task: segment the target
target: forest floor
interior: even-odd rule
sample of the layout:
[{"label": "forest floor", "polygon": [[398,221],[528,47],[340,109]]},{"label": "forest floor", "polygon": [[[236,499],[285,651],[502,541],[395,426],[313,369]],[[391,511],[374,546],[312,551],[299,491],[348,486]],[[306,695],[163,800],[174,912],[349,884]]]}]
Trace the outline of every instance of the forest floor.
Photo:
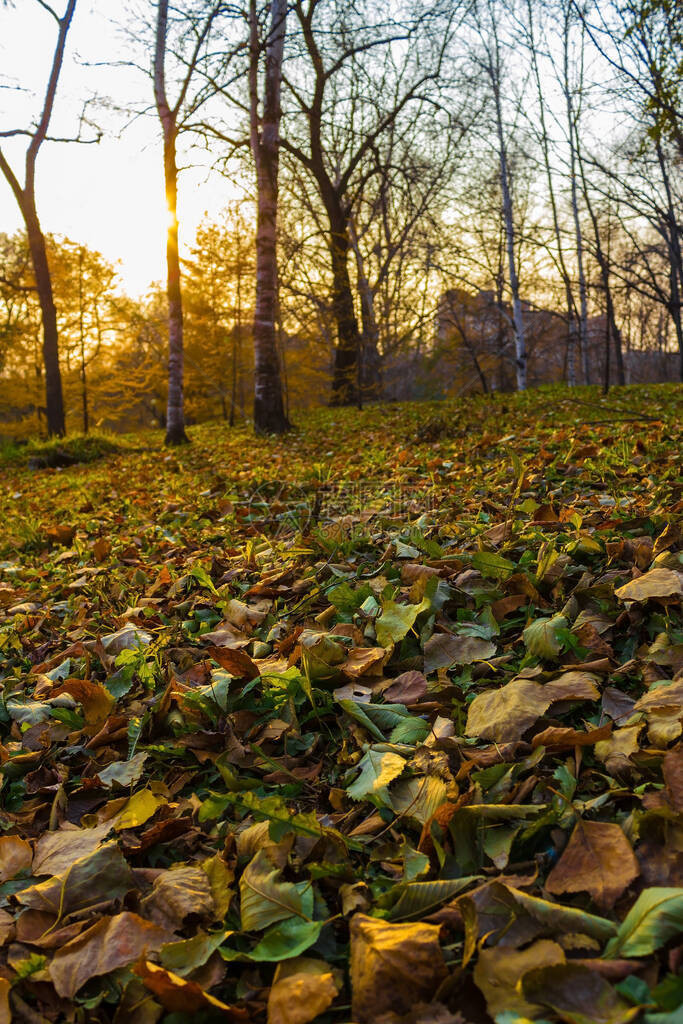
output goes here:
[{"label": "forest floor", "polygon": [[295,431],[279,440],[214,423],[190,428],[191,446],[167,451],[156,433],[6,450],[0,464],[0,1020],[143,1023],[230,1020],[293,1024],[451,1024],[525,1021],[680,1023],[683,1000],[683,394],[679,385],[619,388],[604,399],[596,389],[543,389],[520,395],[300,413]]}]

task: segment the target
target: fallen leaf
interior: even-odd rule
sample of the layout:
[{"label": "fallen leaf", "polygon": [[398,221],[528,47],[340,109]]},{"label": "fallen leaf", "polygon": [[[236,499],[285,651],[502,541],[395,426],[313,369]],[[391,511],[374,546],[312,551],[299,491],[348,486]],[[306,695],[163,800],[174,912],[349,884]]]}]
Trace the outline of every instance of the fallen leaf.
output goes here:
[{"label": "fallen leaf", "polygon": [[655,568],[615,590],[616,597],[623,601],[629,600],[641,603],[653,599],[676,597],[683,597],[683,579],[681,574],[666,568]]},{"label": "fallen leaf", "polygon": [[73,828],[44,833],[36,842],[32,869],[34,876],[47,875],[58,875],[68,870],[74,862],[93,853],[100,847],[104,839],[111,830],[111,823],[107,822],[91,828]]},{"label": "fallen leaf", "polygon": [[109,714],[115,702],[114,697],[103,685],[79,679],[68,679],[53,690],[50,697],[56,697],[63,693],[69,694],[82,706],[86,724],[93,727],[101,726]]},{"label": "fallen leaf", "polygon": [[9,999],[11,988],[11,982],[6,978],[0,976],[0,1024],[11,1024],[12,1020],[12,1012]]},{"label": "fallen leaf", "polygon": [[587,891],[602,910],[610,909],[622,893],[639,874],[639,867],[630,844],[619,825],[605,822],[579,821],[576,825],[568,844],[547,879],[545,889],[554,894]]},{"label": "fallen leaf", "polygon": [[422,923],[394,924],[356,913],[350,921],[350,967],[353,1019],[360,1024],[372,1024],[381,1013],[391,1011],[406,1013],[416,1001],[430,999],[447,974],[442,952],[439,943],[439,926]]},{"label": "fallen leaf", "polygon": [[432,636],[424,645],[424,665],[425,673],[429,674],[440,668],[449,668],[455,665],[468,665],[476,662],[488,660],[496,655],[497,649],[496,644],[489,640],[467,636],[457,636],[446,633],[439,633]]},{"label": "fallen leaf", "polygon": [[155,879],[152,892],[142,900],[141,907],[145,914],[169,932],[180,930],[186,919],[191,915],[204,922],[214,918],[215,907],[208,875],[201,867],[192,865],[178,865],[166,870]]},{"label": "fallen leaf", "polygon": [[14,878],[20,872],[30,870],[33,859],[33,851],[30,843],[14,835],[0,837],[0,882],[4,882]]},{"label": "fallen leaf", "polygon": [[468,735],[501,743],[517,740],[555,703],[561,700],[597,700],[600,695],[593,675],[581,672],[568,672],[544,684],[526,679],[516,679],[498,689],[478,694],[469,706],[466,730]]},{"label": "fallen leaf", "polygon": [[522,1017],[538,1016],[538,1006],[527,1000],[517,989],[517,983],[531,968],[551,965],[565,962],[565,952],[556,942],[540,939],[523,950],[497,946],[481,950],[474,971],[474,980],[485,999],[489,1015],[494,1018],[499,1014],[506,1012],[514,1013]]},{"label": "fallen leaf", "polygon": [[70,913],[87,908],[101,902],[119,899],[135,886],[131,870],[116,843],[111,842],[103,845],[91,853],[76,860],[63,872],[43,882],[22,890],[15,895],[22,905],[54,914],[60,918]]},{"label": "fallen leaf", "polygon": [[280,869],[273,866],[264,850],[259,850],[244,870],[240,880],[241,901],[240,906],[242,930],[247,931],[260,930],[276,922],[292,916],[306,917],[301,888],[293,883],[279,881]]},{"label": "fallen leaf", "polygon": [[537,619],[523,630],[523,639],[529,653],[537,657],[551,660],[556,658],[562,650],[562,643],[558,634],[568,628],[569,622],[563,615],[557,615],[550,618]]},{"label": "fallen leaf", "polygon": [[683,932],[683,888],[653,887],[642,892],[622,922],[615,937],[606,946],[604,953],[607,958],[620,957],[635,957],[646,956],[663,945],[671,938]]},{"label": "fallen leaf", "polygon": [[136,961],[144,954],[160,950],[167,937],[165,930],[131,912],[124,912],[114,916],[105,917],[71,941],[57,950],[49,967],[49,973],[57,992],[61,997],[71,999],[86,982],[94,977],[105,974]]},{"label": "fallen leaf", "polygon": [[268,1024],[307,1024],[323,1013],[332,1003],[339,991],[339,984],[335,977],[336,973],[325,961],[301,957],[278,964],[268,998],[267,1017]]},{"label": "fallen leaf", "polygon": [[663,776],[666,786],[666,792],[673,807],[679,812],[683,812],[683,747],[679,745],[678,747],[669,751],[664,758],[662,766]]},{"label": "fallen leaf", "polygon": [[626,1024],[639,1016],[641,1009],[622,998],[607,980],[598,973],[580,965],[566,963],[536,968],[526,973],[521,980],[521,987],[525,997],[541,1006],[551,1008],[566,1024]]},{"label": "fallen leaf", "polygon": [[165,802],[163,798],[155,796],[150,789],[142,789],[137,792],[129,799],[113,821],[112,826],[115,831],[122,831],[130,828],[134,828],[148,821]]},{"label": "fallen leaf", "polygon": [[198,983],[183,978],[145,959],[141,959],[135,964],[134,972],[167,1010],[176,1013],[198,1013],[204,1011],[221,1011],[234,1020],[248,1021],[249,1017],[246,1012],[226,1004],[203,990]]},{"label": "fallen leaf", "polygon": [[383,696],[390,701],[407,705],[415,703],[427,693],[427,680],[421,672],[409,671],[402,674],[395,678],[390,686],[383,692]]},{"label": "fallen leaf", "polygon": [[357,800],[363,799],[369,795],[381,793],[389,784],[401,774],[406,765],[406,760],[399,755],[370,748],[358,764],[362,772],[353,783],[347,787],[347,793],[352,799]]},{"label": "fallen leaf", "polygon": [[206,653],[224,669],[236,678],[255,679],[260,675],[260,671],[251,658],[246,652],[237,648],[231,648],[223,646],[212,646],[207,649]]}]

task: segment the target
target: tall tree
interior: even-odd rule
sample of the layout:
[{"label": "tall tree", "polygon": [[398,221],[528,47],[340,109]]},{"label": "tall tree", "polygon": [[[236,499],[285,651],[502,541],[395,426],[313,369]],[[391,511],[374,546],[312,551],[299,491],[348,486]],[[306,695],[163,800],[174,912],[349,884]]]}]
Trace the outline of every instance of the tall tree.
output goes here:
[{"label": "tall tree", "polygon": [[[167,82],[167,61],[169,54],[169,0],[158,0],[156,7],[155,39],[152,71],[155,103],[162,130],[165,192],[168,211],[167,241],[166,245],[168,320],[168,388],[165,444],[172,445],[187,443],[183,394],[183,321],[181,275],[179,249],[177,145],[180,133],[194,127],[191,123],[202,105],[221,88],[205,64],[212,59],[207,52],[207,44],[215,22],[226,10],[224,3],[204,0],[171,12],[178,18],[179,52],[174,55],[181,69],[175,103],[169,97]],[[201,87],[193,96],[189,93],[194,77],[201,77]]]},{"label": "tall tree", "polygon": [[517,267],[517,235],[514,215],[511,172],[508,149],[507,132],[504,109],[504,71],[497,16],[491,0],[487,0],[485,12],[485,23],[478,15],[477,25],[483,44],[483,57],[481,63],[489,84],[492,98],[499,171],[503,219],[505,231],[509,289],[512,297],[516,380],[517,390],[525,390],[527,385],[527,359],[524,320]]},{"label": "tall tree", "polygon": [[[337,336],[334,357],[332,404],[341,405],[357,401],[359,357],[363,349],[349,267],[349,256],[353,249],[353,216],[357,198],[367,175],[375,176],[376,163],[369,159],[382,137],[399,121],[414,116],[417,104],[445,102],[441,94],[447,55],[463,5],[449,0],[433,0],[423,5],[398,4],[392,18],[370,3],[347,4],[334,0],[294,0],[293,9],[299,25],[298,48],[287,68],[286,83],[291,103],[287,111],[287,131],[283,134],[282,147],[305,167],[317,189],[325,213],[331,276],[331,305]],[[364,303],[366,347],[374,334],[366,290]]]},{"label": "tall tree", "polygon": [[[256,288],[253,329],[254,359],[254,427],[258,433],[284,433],[290,426],[284,409],[276,331],[276,322],[279,314],[277,244],[278,176],[279,167],[282,69],[286,31],[287,0],[272,0],[270,7],[270,20],[264,47],[260,38],[256,0],[250,0],[249,11],[250,37],[249,89],[250,103],[250,144],[256,171],[257,189]],[[265,65],[262,106],[259,95],[261,53],[265,51]]]},{"label": "tall tree", "polygon": [[35,125],[29,128],[12,128],[0,131],[0,138],[27,137],[29,141],[26,151],[23,185],[0,148],[0,168],[14,194],[25,224],[42,319],[43,339],[42,349],[45,374],[46,416],[48,435],[62,436],[65,432],[65,412],[59,358],[59,347],[56,311],[46,243],[37,210],[36,195],[36,166],[38,154],[44,142],[51,139],[48,134],[64,58],[68,34],[76,7],[76,0],[67,0],[65,11],[61,18],[47,0],[36,0],[40,7],[52,16],[57,26],[57,37],[41,113]]}]

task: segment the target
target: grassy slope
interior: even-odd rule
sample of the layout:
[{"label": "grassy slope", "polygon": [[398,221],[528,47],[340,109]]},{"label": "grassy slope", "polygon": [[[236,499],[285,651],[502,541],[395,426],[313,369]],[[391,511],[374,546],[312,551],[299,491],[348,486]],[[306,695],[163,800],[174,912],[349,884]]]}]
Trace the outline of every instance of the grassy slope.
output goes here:
[{"label": "grassy slope", "polygon": [[[49,749],[31,756],[41,721],[27,733],[16,710],[0,727],[5,756],[27,755],[26,766],[5,771],[0,824],[33,841],[52,823],[107,817],[112,799],[126,794],[81,781],[135,750],[149,754],[134,791],[154,789],[163,808],[117,833],[133,866],[167,868],[175,861],[198,866],[209,853],[222,853],[229,872],[242,879],[247,858],[230,838],[245,825],[279,813],[276,804],[320,814],[352,842],[321,838],[315,850],[289,856],[288,878],[313,884],[320,903],[315,917],[344,913],[340,885],[363,881],[361,909],[401,919],[395,908],[410,875],[408,851],[420,848],[421,881],[508,873],[538,898],[580,815],[623,828],[640,861],[640,879],[627,878],[611,899],[589,891],[551,897],[619,924],[642,887],[680,883],[680,854],[661,846],[663,823],[682,794],[662,787],[662,760],[677,740],[675,723],[658,732],[647,716],[621,768],[606,749],[565,742],[532,757],[528,739],[548,727],[622,726],[612,691],[625,694],[627,710],[655,682],[680,673],[683,645],[680,599],[663,599],[627,606],[613,591],[652,566],[682,572],[681,388],[672,385],[620,389],[605,400],[593,389],[544,389],[520,396],[313,412],[285,439],[256,439],[246,430],[211,424],[191,428],[192,447],[167,452],[156,434],[117,439],[119,448],[86,465],[32,471],[24,464],[30,453],[11,453],[0,466],[0,679],[20,706],[49,699],[44,674],[70,659],[59,674],[89,681],[96,689],[50,720]],[[429,689],[409,710],[418,719],[394,748],[406,761],[404,776],[390,789],[353,800],[344,793],[369,742],[391,747],[388,725],[377,735],[330,697],[331,688],[354,680],[381,706],[383,681],[424,667],[425,644],[446,631],[494,645],[481,661],[427,670]],[[566,703],[501,740],[465,723],[475,695],[507,684],[521,670],[542,683],[578,664],[589,664],[594,686],[611,688],[612,702]],[[250,688],[234,683],[218,700],[201,689],[217,671],[201,635],[230,621],[241,633],[263,679]],[[365,676],[348,663],[342,675],[322,681],[298,645],[300,626],[347,632],[346,648],[376,650]],[[537,826],[491,811],[504,851],[493,852],[480,820],[464,848],[461,804],[533,804],[545,811]],[[211,992],[232,1003],[251,986],[253,1018],[262,1012],[273,969],[229,962],[227,975]],[[411,779],[436,779],[453,819],[423,830],[431,809],[399,798]],[[130,620],[151,633],[150,646],[115,663],[96,641]],[[123,968],[107,982],[95,977],[77,997],[103,1001],[97,1013],[106,1021],[125,988],[132,1000],[138,982]],[[567,620],[548,650],[534,651],[521,635],[529,622],[563,611]],[[326,927],[314,954],[344,967],[348,934],[343,916]],[[92,752],[82,745],[103,727],[95,694],[116,696],[117,734]],[[25,948],[46,958],[15,990],[32,1005],[48,998],[42,977],[53,948]],[[454,737],[437,753],[422,746],[419,723],[439,717],[455,724]],[[241,917],[236,895],[225,923],[242,934],[225,947],[251,949],[264,931]],[[469,966],[449,996],[475,1016],[485,1012]],[[458,964],[462,958],[462,919],[445,909],[445,957]],[[158,820],[191,820],[178,839],[136,843]],[[176,920],[177,939],[220,921],[216,908],[193,921]],[[370,996],[353,991],[356,1016],[370,1020],[386,1006],[362,1003]],[[39,767],[60,777],[62,797],[29,775]],[[649,986],[667,977],[666,956],[652,954]],[[435,903],[416,904],[413,919],[425,919],[447,901],[447,885]],[[254,787],[250,807],[230,780],[235,770]],[[427,601],[410,627],[392,602],[415,605]],[[226,757],[215,767],[232,729],[243,753]],[[423,572],[404,569],[407,563],[438,571],[438,595]],[[583,959],[598,956],[603,942],[580,946]],[[8,912],[17,913],[10,882],[2,897]],[[254,670],[228,661],[224,662],[236,679]],[[566,927],[555,924],[542,933],[559,940]],[[150,883],[139,879],[136,911]],[[288,838],[272,832],[286,854]],[[338,868],[317,869],[330,858]]]}]

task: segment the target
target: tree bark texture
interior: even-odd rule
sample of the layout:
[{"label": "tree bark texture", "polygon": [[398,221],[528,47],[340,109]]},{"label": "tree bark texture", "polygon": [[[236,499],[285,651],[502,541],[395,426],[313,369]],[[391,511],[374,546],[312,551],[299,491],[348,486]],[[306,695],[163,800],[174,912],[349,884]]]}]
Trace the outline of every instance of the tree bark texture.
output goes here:
[{"label": "tree bark texture", "polygon": [[250,84],[251,146],[256,169],[257,189],[256,285],[253,331],[254,357],[254,426],[257,433],[284,433],[290,426],[284,409],[280,363],[277,344],[276,325],[278,310],[277,228],[280,104],[282,68],[286,28],[287,0],[272,0],[269,34],[265,50],[266,59],[263,110],[259,125],[258,104],[258,89],[259,45],[255,4],[253,0],[250,5],[251,41]]}]

